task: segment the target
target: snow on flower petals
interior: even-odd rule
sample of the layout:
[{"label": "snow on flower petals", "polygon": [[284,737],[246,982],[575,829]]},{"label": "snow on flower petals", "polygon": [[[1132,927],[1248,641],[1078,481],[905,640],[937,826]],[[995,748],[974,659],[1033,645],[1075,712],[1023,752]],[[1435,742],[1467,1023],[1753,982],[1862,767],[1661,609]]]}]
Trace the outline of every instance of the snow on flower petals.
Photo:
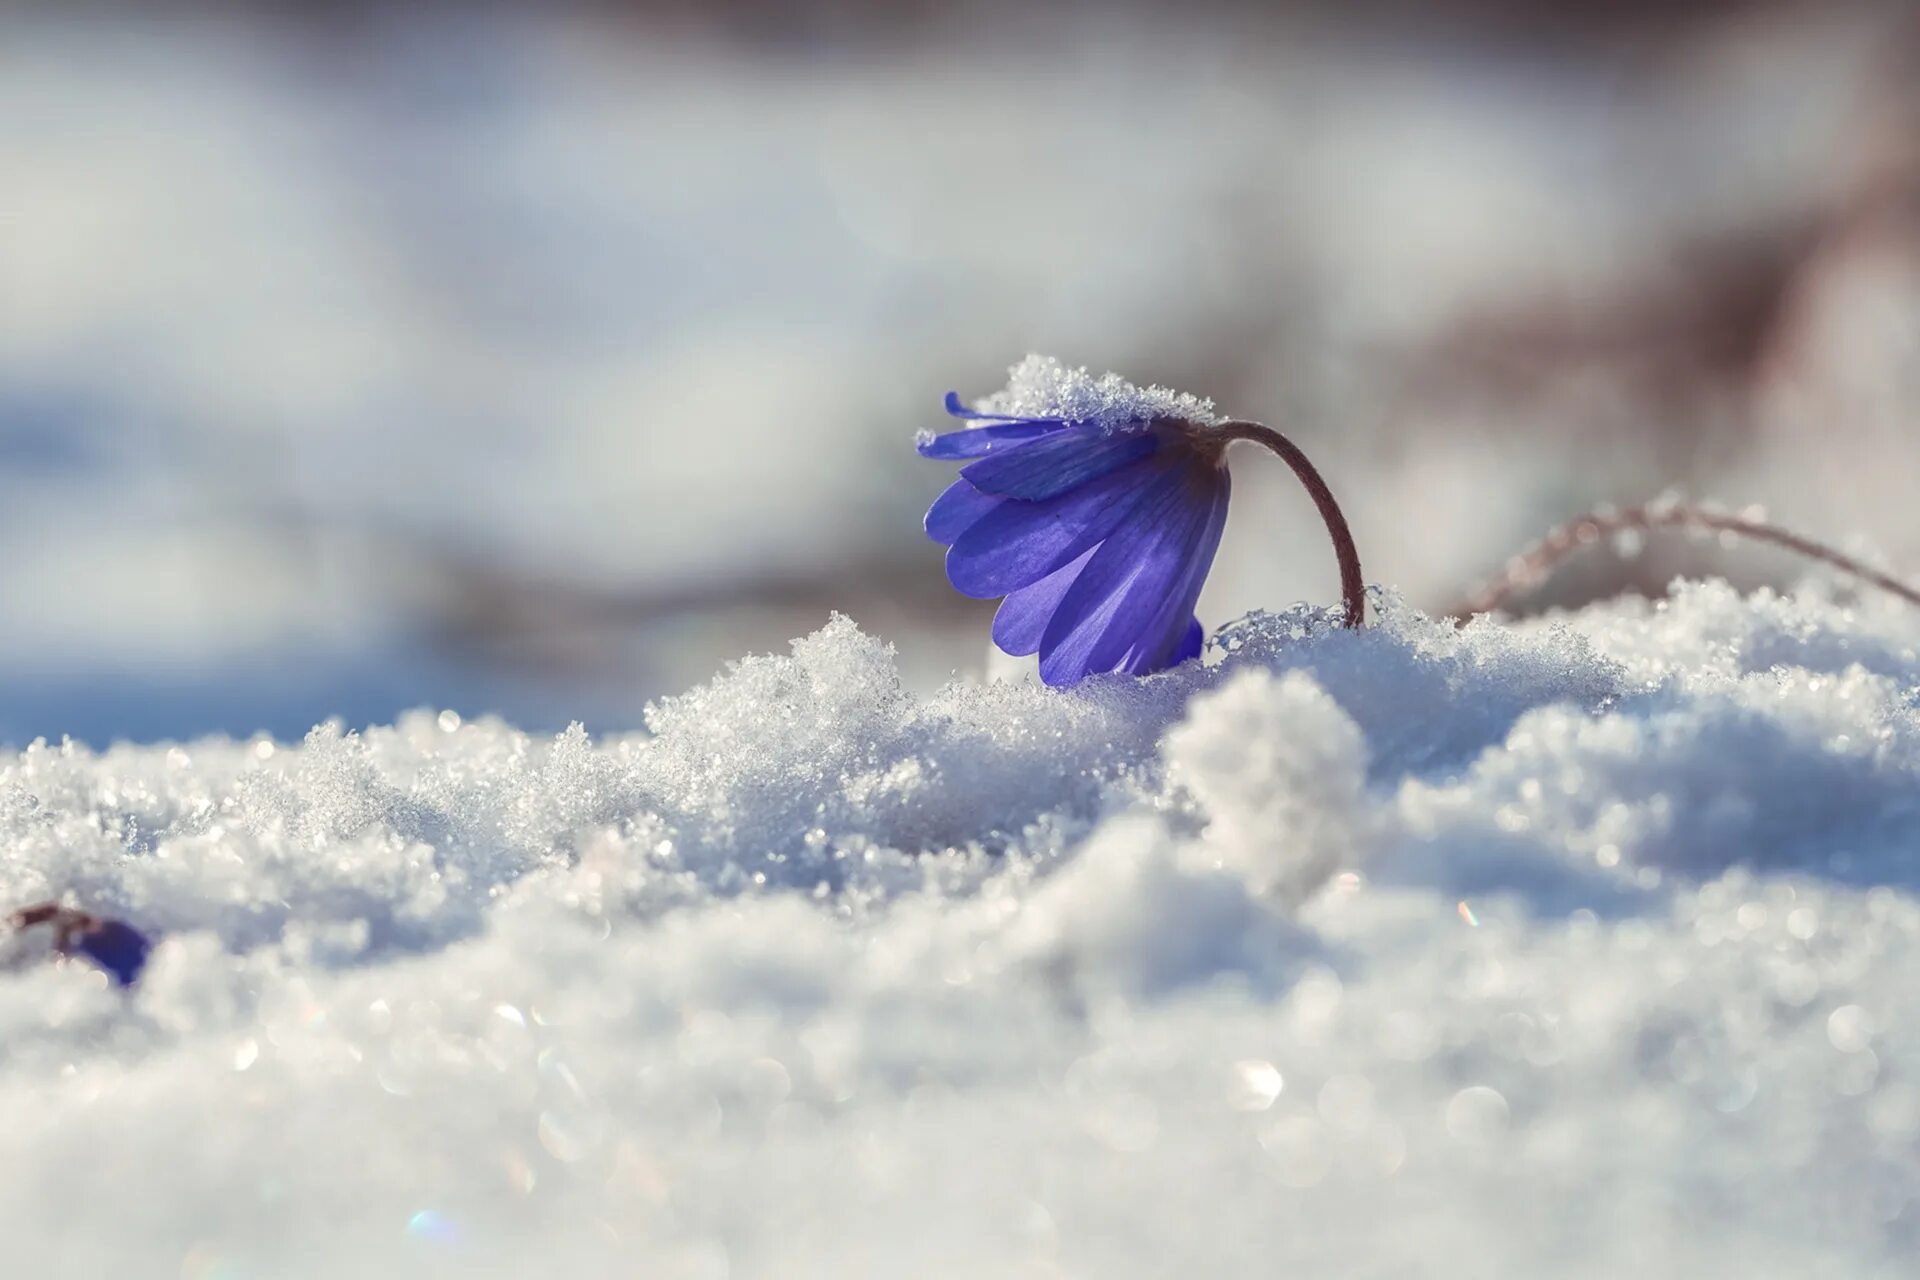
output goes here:
[{"label": "snow on flower petals", "polygon": [[1049,418],[1066,422],[1089,423],[1112,428],[1159,419],[1178,419],[1201,425],[1214,425],[1219,419],[1211,400],[1157,386],[1140,387],[1111,372],[1096,376],[1084,368],[1071,368],[1050,357],[1031,355],[1010,370],[1007,388],[980,401],[975,410],[1005,420]]}]

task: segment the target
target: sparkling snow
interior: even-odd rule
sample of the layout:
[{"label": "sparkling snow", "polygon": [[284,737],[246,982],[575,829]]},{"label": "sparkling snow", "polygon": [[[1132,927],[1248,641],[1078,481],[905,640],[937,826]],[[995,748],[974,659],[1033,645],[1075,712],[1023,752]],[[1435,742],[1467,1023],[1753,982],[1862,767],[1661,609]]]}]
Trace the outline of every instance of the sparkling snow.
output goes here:
[{"label": "sparkling snow", "polygon": [[1539,623],[1448,628],[1386,602],[1382,625],[1354,635],[1305,610],[1243,621],[1199,664],[1148,680],[1099,679],[1071,692],[960,680],[924,701],[903,691],[890,649],[844,620],[653,709],[647,734],[601,742],[422,712],[367,734],[89,750],[35,745],[0,768],[5,903],[62,895],[165,936],[132,993],[17,938],[0,981],[0,1152],[12,1174],[0,1214],[10,1275],[269,1276],[1421,1275],[1488,1276],[1905,1275],[1920,1236],[1920,619],[1890,603],[1738,596],[1711,583]]},{"label": "sparkling snow", "polygon": [[1013,418],[1056,418],[1111,427],[1158,418],[1172,418],[1210,426],[1218,420],[1212,400],[1154,385],[1141,388],[1113,371],[1094,376],[1088,368],[1068,366],[1052,357],[1032,353],[1010,369],[1006,388],[979,401],[981,411]]}]

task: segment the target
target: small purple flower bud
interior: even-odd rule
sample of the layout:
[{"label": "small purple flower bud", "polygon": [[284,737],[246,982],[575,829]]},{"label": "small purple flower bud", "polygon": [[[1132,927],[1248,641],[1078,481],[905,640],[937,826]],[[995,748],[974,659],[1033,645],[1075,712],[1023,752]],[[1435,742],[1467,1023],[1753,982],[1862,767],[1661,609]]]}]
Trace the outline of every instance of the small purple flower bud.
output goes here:
[{"label": "small purple flower bud", "polygon": [[45,902],[13,912],[6,920],[17,931],[45,924],[52,928],[54,949],[63,955],[80,955],[102,968],[121,986],[131,986],[140,975],[151,951],[151,941],[139,930],[124,922],[94,915],[53,902]]},{"label": "small purple flower bud", "polygon": [[106,971],[122,986],[130,986],[137,980],[147,961],[152,945],[146,936],[128,924],[113,920],[99,920],[89,929],[81,930],[73,940],[69,949],[85,956]]}]

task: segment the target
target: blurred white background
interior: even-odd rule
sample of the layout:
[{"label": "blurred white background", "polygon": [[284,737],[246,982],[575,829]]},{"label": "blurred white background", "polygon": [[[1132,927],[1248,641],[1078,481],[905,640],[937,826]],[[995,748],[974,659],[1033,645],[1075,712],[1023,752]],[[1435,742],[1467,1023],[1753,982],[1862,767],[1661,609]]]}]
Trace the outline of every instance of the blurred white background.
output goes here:
[{"label": "blurred white background", "polygon": [[[1909,493],[1920,472],[1920,23],[1911,4],[1451,5],[1076,7],[757,4],[153,12],[63,7],[0,18],[0,741],[300,731],[333,714],[360,725],[420,704],[506,714],[528,727],[628,728],[646,701],[815,627],[835,608],[896,642],[915,681],[982,667],[990,606],[953,595],[918,519],[951,472],[911,452],[948,388],[983,395],[1030,349],[1212,396],[1226,411],[1283,425],[1317,458],[1350,508],[1370,577],[1442,609],[1541,527],[1596,501],[1644,499],[1670,486],[1771,510],[1815,537],[1867,540],[1904,569],[1920,568]],[[1247,457],[1204,622],[1336,593],[1313,509],[1266,458]],[[1680,570],[1787,583],[1793,565],[1682,545],[1634,561],[1584,560],[1536,604],[1659,585]]]}]

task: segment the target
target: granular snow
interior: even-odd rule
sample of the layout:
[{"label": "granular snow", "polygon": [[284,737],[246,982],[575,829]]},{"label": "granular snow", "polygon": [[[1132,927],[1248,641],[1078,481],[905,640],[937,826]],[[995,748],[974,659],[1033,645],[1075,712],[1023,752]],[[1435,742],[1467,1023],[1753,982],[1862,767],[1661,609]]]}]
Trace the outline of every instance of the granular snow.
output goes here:
[{"label": "granular snow", "polygon": [[1218,421],[1212,400],[1158,386],[1140,387],[1111,371],[1097,376],[1084,367],[1071,367],[1052,357],[1032,353],[1010,369],[1006,388],[979,401],[980,411],[1012,418],[1055,418],[1110,427],[1160,418],[1174,418],[1206,426]]},{"label": "granular snow", "polygon": [[1348,633],[1314,610],[1256,617],[1227,629],[1207,659],[1152,679],[1100,678],[1069,692],[959,680],[926,700],[904,693],[889,649],[845,620],[655,707],[641,736],[534,740],[502,723],[420,713],[358,735],[323,726],[300,745],[222,740],[102,751],[36,744],[0,767],[0,906],[60,897],[159,935],[147,976],[129,993],[19,937],[0,985],[0,1154],[13,1174],[0,1219],[9,1275],[188,1276],[1458,1275],[1530,1276],[1907,1275],[1920,1233],[1920,841],[1920,624],[1892,604],[1738,595],[1710,583],[1540,622],[1449,627],[1383,602],[1379,626]]}]

